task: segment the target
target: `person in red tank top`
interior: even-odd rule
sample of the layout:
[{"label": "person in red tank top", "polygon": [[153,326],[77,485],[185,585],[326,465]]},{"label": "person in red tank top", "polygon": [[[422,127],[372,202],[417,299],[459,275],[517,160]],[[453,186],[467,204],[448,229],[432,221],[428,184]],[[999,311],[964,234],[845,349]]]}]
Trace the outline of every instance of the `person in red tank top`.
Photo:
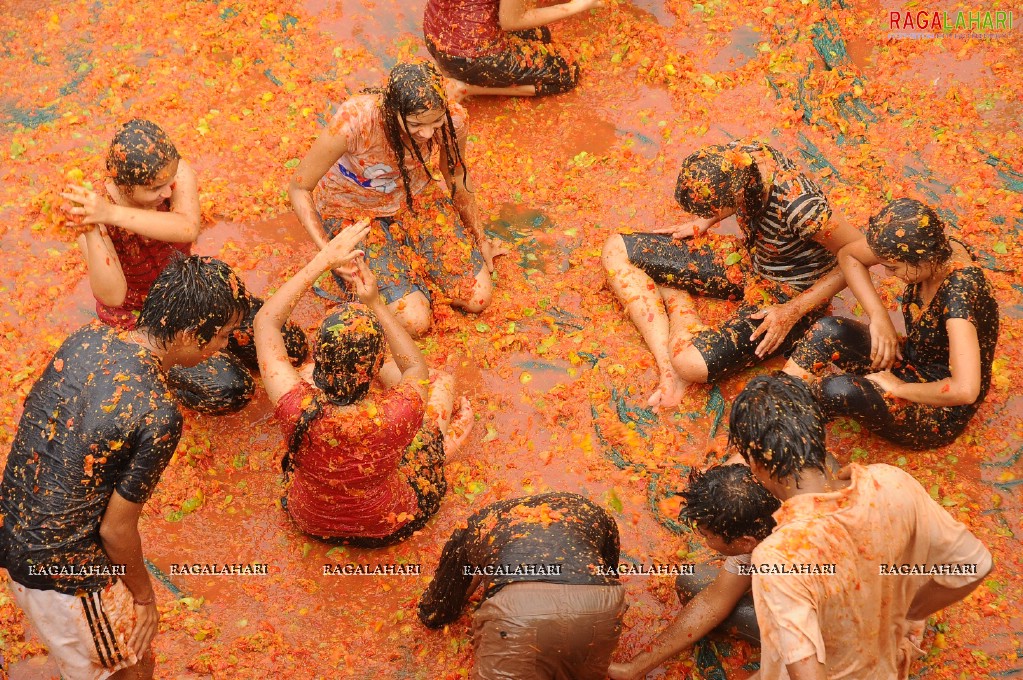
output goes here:
[{"label": "person in red tank top", "polygon": [[524,0],[428,0],[424,16],[424,36],[428,49],[446,76],[456,81],[453,91],[462,95],[542,96],[570,91],[578,83],[579,67],[568,51],[552,42],[551,32],[546,25],[603,6],[603,0],[573,0],[552,6],[526,9]]},{"label": "person in red tank top", "polygon": [[[472,410],[464,396],[455,407],[452,376],[429,370],[414,341],[381,298],[374,275],[355,246],[369,232],[369,220],[363,220],[344,229],[268,301],[255,318],[255,337],[264,383],[289,446],[281,464],[289,484],[283,504],[299,530],[324,540],[369,548],[387,546],[412,536],[437,512],[446,489],[444,459],[462,446],[472,423]],[[287,359],[280,330],[300,298],[321,274],[331,269],[342,274],[361,302],[344,303],[322,323],[311,373],[297,371]],[[383,366],[384,353],[389,348],[395,363]]]},{"label": "person in red tank top", "polygon": [[[150,120],[134,119],[123,124],[114,135],[106,160],[108,178],[102,191],[73,184],[61,195],[72,203],[66,210],[82,229],[77,241],[86,259],[90,286],[96,300],[97,317],[105,324],[124,330],[133,329],[152,284],[173,258],[189,255],[198,235],[201,220],[196,174],[163,130]],[[213,414],[237,411],[249,402],[255,386],[248,369],[256,369],[255,357],[246,357],[245,345],[251,345],[251,321],[262,302],[249,294],[250,316],[233,336],[226,352],[220,352],[194,368],[174,367],[168,379],[180,401],[192,409]],[[299,363],[304,359],[308,349],[301,328],[289,328],[290,349]]]}]

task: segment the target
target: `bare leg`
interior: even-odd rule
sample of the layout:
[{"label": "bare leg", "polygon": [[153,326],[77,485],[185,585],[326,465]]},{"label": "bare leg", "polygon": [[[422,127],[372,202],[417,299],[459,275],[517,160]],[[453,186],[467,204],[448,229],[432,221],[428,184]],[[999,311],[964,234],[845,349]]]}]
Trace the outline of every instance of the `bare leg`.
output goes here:
[{"label": "bare leg", "polygon": [[448,78],[445,88],[449,98],[455,101],[461,101],[464,97],[476,95],[493,96],[516,96],[531,97],[536,95],[535,85],[516,85],[504,87],[485,87],[472,85],[456,79]]},{"label": "bare leg", "polygon": [[452,300],[451,305],[464,311],[471,313],[480,313],[488,306],[492,300],[493,292],[493,285],[490,272],[484,267],[476,276],[476,283],[468,300],[462,300],[456,299]]},{"label": "bare leg", "polygon": [[786,363],[783,369],[783,372],[789,375],[799,378],[808,383],[816,382],[817,377],[812,374],[801,367],[790,358]]},{"label": "bare leg", "polygon": [[429,302],[423,293],[415,291],[388,305],[388,309],[392,312],[409,334],[416,338],[423,336],[429,329],[432,323],[432,311]]},{"label": "bare leg", "polygon": [[444,437],[445,456],[454,454],[464,445],[473,424],[473,412],[467,397],[461,397],[455,406],[454,390],[455,384],[454,377],[446,372],[430,370],[431,385],[427,405],[427,410],[424,420],[432,420]]},{"label": "bare leg", "polygon": [[378,378],[385,388],[391,388],[398,384],[401,378],[401,373],[393,359],[389,359],[383,365],[378,375]]},{"label": "bare leg", "polygon": [[660,375],[658,388],[648,400],[649,406],[670,408],[679,405],[688,383],[677,375],[672,365],[669,349],[669,318],[656,284],[645,272],[630,263],[623,239],[618,235],[614,235],[605,242],[602,254],[602,263],[606,271],[610,287],[641,334],[647,346],[653,354]]}]

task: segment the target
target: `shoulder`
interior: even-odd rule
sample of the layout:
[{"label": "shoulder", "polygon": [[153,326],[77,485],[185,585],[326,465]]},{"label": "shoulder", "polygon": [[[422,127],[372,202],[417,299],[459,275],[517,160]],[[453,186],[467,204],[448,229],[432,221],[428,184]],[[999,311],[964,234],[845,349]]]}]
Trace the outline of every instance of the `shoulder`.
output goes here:
[{"label": "shoulder", "polygon": [[300,380],[296,385],[279,399],[274,409],[274,416],[283,423],[289,423],[298,419],[299,414],[311,404],[318,390],[304,380]]},{"label": "shoulder", "polygon": [[354,95],[340,104],[335,111],[327,128],[328,133],[332,135],[349,135],[371,124],[380,117],[379,96],[371,93]]},{"label": "shoulder", "polygon": [[388,389],[380,396],[379,400],[383,407],[389,410],[393,413],[409,410],[414,412],[423,411],[426,407],[423,399],[413,385],[406,381],[402,381],[393,387]]},{"label": "shoulder", "polygon": [[989,289],[989,285],[982,268],[978,265],[970,263],[958,266],[948,274],[948,287],[951,289],[963,289],[972,290]]}]

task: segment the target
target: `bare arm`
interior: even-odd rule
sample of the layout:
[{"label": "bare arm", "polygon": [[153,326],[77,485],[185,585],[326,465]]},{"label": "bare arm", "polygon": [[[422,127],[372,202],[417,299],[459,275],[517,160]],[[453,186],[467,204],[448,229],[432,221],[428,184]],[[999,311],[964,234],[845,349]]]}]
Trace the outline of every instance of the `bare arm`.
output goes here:
[{"label": "bare arm", "polygon": [[121,577],[136,602],[149,603],[135,605],[136,622],[128,643],[139,657],[145,653],[157,632],[160,615],[155,603],[155,593],[143,559],[141,539],[138,529],[138,523],[144,504],[133,503],[125,499],[115,490],[112,495],[100,525],[100,538],[104,550],[114,565],[124,565],[125,574]]},{"label": "bare arm", "polygon": [[609,671],[609,676],[615,680],[628,680],[641,678],[674,656],[688,649],[725,620],[745,593],[749,591],[753,577],[733,574],[722,570],[716,579],[688,603],[678,618],[656,638],[650,650],[642,653],[626,664],[613,664]]},{"label": "bare arm", "polygon": [[254,322],[254,336],[261,375],[269,398],[275,404],[301,381],[299,373],[291,364],[281,330],[301,297],[323,272],[343,264],[352,257],[354,246],[368,233],[369,221],[363,220],[343,230],[301,270],[284,284],[264,305],[256,316]]},{"label": "bare arm", "polygon": [[327,239],[324,233],[321,217],[315,207],[312,192],[331,166],[347,152],[349,144],[346,136],[331,131],[339,129],[339,122],[336,118],[323,130],[297,168],[291,179],[288,190],[293,210],[311,238],[321,249],[326,247]]},{"label": "bare arm", "polygon": [[704,234],[712,228],[728,217],[735,214],[734,208],[722,208],[716,216],[709,218],[701,218],[684,223],[665,227],[661,227],[650,230],[650,233],[672,234],[675,239],[683,239],[698,236]]},{"label": "bare arm", "polygon": [[177,172],[171,184],[170,209],[167,213],[157,210],[129,207],[115,204],[93,191],[77,185],[70,185],[62,197],[81,205],[67,209],[70,214],[82,216],[82,224],[103,224],[116,226],[145,237],[165,242],[184,243],[194,242],[199,235],[201,216],[196,176],[194,171],[186,161],[180,159]]},{"label": "bare arm", "polygon": [[110,307],[118,307],[123,304],[127,291],[126,280],[116,250],[103,225],[97,225],[78,237],[78,244],[85,257],[88,271],[90,287],[95,298],[101,303]]},{"label": "bare arm", "polygon": [[794,663],[787,664],[786,667],[790,680],[827,680],[827,676],[825,664],[819,662],[815,656],[810,656]]},{"label": "bare arm", "polygon": [[574,0],[553,6],[527,9],[525,0],[500,0],[499,11],[499,21],[501,29],[505,31],[519,31],[535,28],[577,15],[585,11],[603,6],[603,0]]}]

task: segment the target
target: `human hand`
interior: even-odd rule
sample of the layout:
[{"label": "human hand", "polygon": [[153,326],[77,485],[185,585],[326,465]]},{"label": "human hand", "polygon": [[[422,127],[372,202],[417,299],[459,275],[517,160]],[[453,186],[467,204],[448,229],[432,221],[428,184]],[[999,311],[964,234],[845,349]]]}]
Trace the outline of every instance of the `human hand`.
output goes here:
[{"label": "human hand", "polygon": [[751,319],[762,319],[763,321],[753,333],[749,339],[755,340],[759,337],[764,336],[754,353],[761,359],[772,354],[779,348],[792,328],[802,315],[792,302],[782,304],[769,306],[751,315]]},{"label": "human hand", "polygon": [[74,184],[68,184],[61,196],[73,204],[69,206],[64,206],[64,211],[77,219],[80,224],[88,225],[111,222],[112,216],[113,204],[105,198],[99,195],[90,187]]},{"label": "human hand", "polygon": [[160,614],[154,601],[146,605],[135,605],[135,625],[128,640],[128,644],[139,658],[145,654],[152,642],[158,630]]},{"label": "human hand", "polygon": [[877,320],[871,320],[869,327],[871,342],[871,369],[876,371],[881,370],[886,371],[892,367],[896,359],[902,358],[898,335],[889,317],[885,313],[883,317],[879,316]]},{"label": "human hand", "polygon": [[866,375],[866,378],[875,384],[884,391],[895,397],[899,397],[898,392],[904,382],[889,371],[886,370]]},{"label": "human hand", "polygon": [[379,300],[379,291],[376,278],[366,262],[362,253],[357,251],[356,256],[343,266],[335,270],[355,292],[361,302],[368,305]]},{"label": "human hand", "polygon": [[488,272],[493,272],[494,268],[493,260],[497,257],[510,254],[511,250],[507,248],[498,240],[489,238],[484,238],[480,245],[480,250],[483,257]]},{"label": "human hand", "polygon": [[579,12],[582,12],[587,10],[600,8],[604,6],[604,0],[571,0],[569,4],[573,6],[573,8]]},{"label": "human hand", "polygon": [[700,219],[696,219],[685,223],[652,229],[652,233],[665,234],[670,234],[676,239],[682,239],[691,238],[705,234],[711,226],[706,224],[706,220]]},{"label": "human hand", "polygon": [[327,243],[320,253],[330,268],[334,269],[341,268],[362,252],[354,250],[355,246],[368,234],[370,226],[370,218],[365,218],[344,228]]}]

